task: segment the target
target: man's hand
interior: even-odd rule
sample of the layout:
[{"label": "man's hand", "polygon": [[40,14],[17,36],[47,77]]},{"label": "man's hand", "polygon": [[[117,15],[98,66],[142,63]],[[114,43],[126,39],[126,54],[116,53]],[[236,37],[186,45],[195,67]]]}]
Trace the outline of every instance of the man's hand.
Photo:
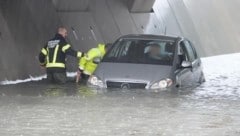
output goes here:
[{"label": "man's hand", "polygon": [[41,69],[44,70],[46,69],[46,66],[44,65],[40,65]]},{"label": "man's hand", "polygon": [[76,81],[77,84],[80,80],[81,78],[81,72],[80,68],[77,72]]}]

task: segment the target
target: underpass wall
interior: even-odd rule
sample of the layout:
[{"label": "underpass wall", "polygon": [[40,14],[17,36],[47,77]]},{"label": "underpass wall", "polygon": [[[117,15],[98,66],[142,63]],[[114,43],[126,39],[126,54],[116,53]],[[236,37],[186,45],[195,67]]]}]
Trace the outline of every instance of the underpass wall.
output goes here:
[{"label": "underpass wall", "polygon": [[201,0],[197,1],[191,0],[183,0],[187,10],[192,20],[195,27],[196,33],[198,33],[199,38],[201,42],[201,47],[205,56],[219,55],[222,54],[233,53],[240,52],[240,25],[239,27],[240,19],[239,9],[240,7],[240,0]]},{"label": "underpass wall", "polygon": [[0,30],[2,37],[0,41],[1,46],[0,55],[0,62],[1,66],[0,77],[0,81],[6,79],[10,80],[14,80],[20,78],[22,79],[27,78],[31,75],[38,75],[44,73],[44,71],[40,69],[39,64],[37,60],[37,56],[41,48],[50,37],[55,33],[56,27],[60,24],[60,20],[57,15],[51,1],[45,0],[41,0],[37,1],[29,0],[14,1],[10,0],[1,0],[0,11]]},{"label": "underpass wall", "polygon": [[[151,4],[153,0],[148,1],[151,3],[142,6],[142,12],[139,3],[145,3],[142,1],[133,5],[134,7],[129,6],[129,0],[41,0],[37,1],[29,0],[14,1],[6,0],[0,0],[0,48],[0,65],[0,81],[6,79],[13,80],[19,78],[25,78],[31,75],[35,76],[45,73],[40,68],[36,58],[40,49],[46,41],[54,35],[57,26],[62,25],[66,26],[69,31],[68,41],[72,44],[73,48],[86,52],[90,48],[94,47],[99,43],[103,43],[113,42],[122,35],[129,34],[163,34],[181,36],[185,36],[193,42],[198,51],[201,56],[210,56],[236,52],[240,52],[240,38],[238,38],[240,34],[240,28],[239,24],[240,16],[238,10],[240,6],[240,2],[233,0],[203,0],[199,1],[191,0],[156,0],[151,11],[145,6]],[[77,67],[76,59],[69,57],[68,71],[76,71]]]},{"label": "underpass wall", "polygon": [[0,77],[6,77],[12,75],[14,79],[14,75],[18,75],[19,74],[15,73],[15,68],[16,64],[10,63],[9,62],[9,61],[13,61],[12,54],[17,54],[18,57],[19,55],[17,51],[14,46],[15,44],[12,36],[9,30],[7,23],[4,19],[1,13],[0,14],[0,21],[1,19],[0,26],[0,44],[1,46],[0,53],[1,51],[0,56]]}]

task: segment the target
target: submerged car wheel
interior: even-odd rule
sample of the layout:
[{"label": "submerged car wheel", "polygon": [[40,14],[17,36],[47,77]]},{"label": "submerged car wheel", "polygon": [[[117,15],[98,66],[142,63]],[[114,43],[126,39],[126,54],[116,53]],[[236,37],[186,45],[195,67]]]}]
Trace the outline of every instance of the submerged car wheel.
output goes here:
[{"label": "submerged car wheel", "polygon": [[206,82],[205,76],[204,75],[202,71],[200,78],[199,79],[199,84],[201,84],[205,82]]}]

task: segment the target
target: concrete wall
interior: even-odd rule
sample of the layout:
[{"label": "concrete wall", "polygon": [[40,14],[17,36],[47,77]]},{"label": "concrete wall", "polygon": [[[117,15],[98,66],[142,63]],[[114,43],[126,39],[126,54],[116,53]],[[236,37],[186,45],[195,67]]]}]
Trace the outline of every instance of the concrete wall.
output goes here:
[{"label": "concrete wall", "polygon": [[202,45],[204,55],[210,56],[211,55],[215,55],[229,53],[240,52],[240,24],[239,26],[240,20],[240,13],[239,15],[240,1],[238,0],[201,0],[197,1],[191,0],[184,0],[185,6],[195,27],[196,32],[198,35],[201,42],[201,47]]},{"label": "concrete wall", "polygon": [[13,80],[19,78],[25,78],[30,76],[28,75],[38,75],[44,72],[39,68],[39,64],[37,60],[37,56],[41,47],[45,44],[46,40],[50,38],[55,32],[56,27],[60,24],[60,20],[57,15],[51,1],[45,0],[34,1],[32,0],[22,0],[20,1],[6,0],[1,2],[0,23],[0,30],[1,34],[0,47],[1,47],[0,54],[0,61],[1,67],[0,76],[0,80],[8,79]]},{"label": "concrete wall", "polygon": [[[9,30],[7,23],[4,19],[1,13],[0,14],[0,21],[1,19],[0,26],[0,34],[1,32],[0,39],[1,50],[0,57],[0,77],[6,77],[11,75],[13,76],[18,74],[16,73],[15,72],[15,68],[16,64],[12,63],[9,63],[9,61],[13,61],[14,59],[13,57],[12,59],[12,54],[16,54],[16,56],[20,56],[19,55],[17,51],[14,46],[15,44],[12,36]],[[10,74],[11,73],[13,74]]]},{"label": "concrete wall", "polygon": [[[122,35],[135,33],[148,34],[163,34],[184,36],[190,39],[195,45],[201,56],[209,56],[236,52],[240,52],[240,38],[238,38],[240,33],[240,28],[239,24],[240,18],[238,11],[240,4],[237,0],[203,0],[199,1],[193,0],[154,0],[145,1],[141,0],[37,0],[23,0],[19,1],[7,0],[0,0],[0,66],[0,80],[9,79],[13,80],[17,78],[24,78],[30,75],[38,75],[45,72],[39,68],[36,57],[47,39],[51,38],[54,34],[56,28],[60,25],[64,25],[68,27],[69,31],[69,41],[75,49],[86,52],[90,48],[95,47],[98,42],[112,42]],[[76,59],[69,58],[68,71],[75,71],[77,67],[76,63]],[[149,12],[151,8],[155,12]]]}]

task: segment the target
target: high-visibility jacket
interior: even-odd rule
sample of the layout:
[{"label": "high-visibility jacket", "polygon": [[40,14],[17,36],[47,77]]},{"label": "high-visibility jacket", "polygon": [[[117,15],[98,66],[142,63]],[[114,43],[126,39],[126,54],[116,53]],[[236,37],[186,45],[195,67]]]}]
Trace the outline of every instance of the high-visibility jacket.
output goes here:
[{"label": "high-visibility jacket", "polygon": [[105,45],[103,44],[98,44],[98,47],[97,48],[93,48],[89,50],[85,56],[80,59],[79,65],[79,69],[83,71],[84,74],[88,75],[92,75],[92,73],[96,70],[97,66],[96,62],[95,64],[94,61],[96,59],[102,59],[106,52],[105,49]]},{"label": "high-visibility jacket", "polygon": [[70,55],[74,57],[82,57],[83,53],[75,51],[71,48],[71,45],[66,42],[65,38],[60,35],[61,34],[56,34],[54,38],[47,42],[47,44],[42,48],[40,53],[39,56],[40,65],[45,66],[46,66],[47,69],[57,71],[55,72],[60,72],[65,71],[65,67],[66,55]]}]

